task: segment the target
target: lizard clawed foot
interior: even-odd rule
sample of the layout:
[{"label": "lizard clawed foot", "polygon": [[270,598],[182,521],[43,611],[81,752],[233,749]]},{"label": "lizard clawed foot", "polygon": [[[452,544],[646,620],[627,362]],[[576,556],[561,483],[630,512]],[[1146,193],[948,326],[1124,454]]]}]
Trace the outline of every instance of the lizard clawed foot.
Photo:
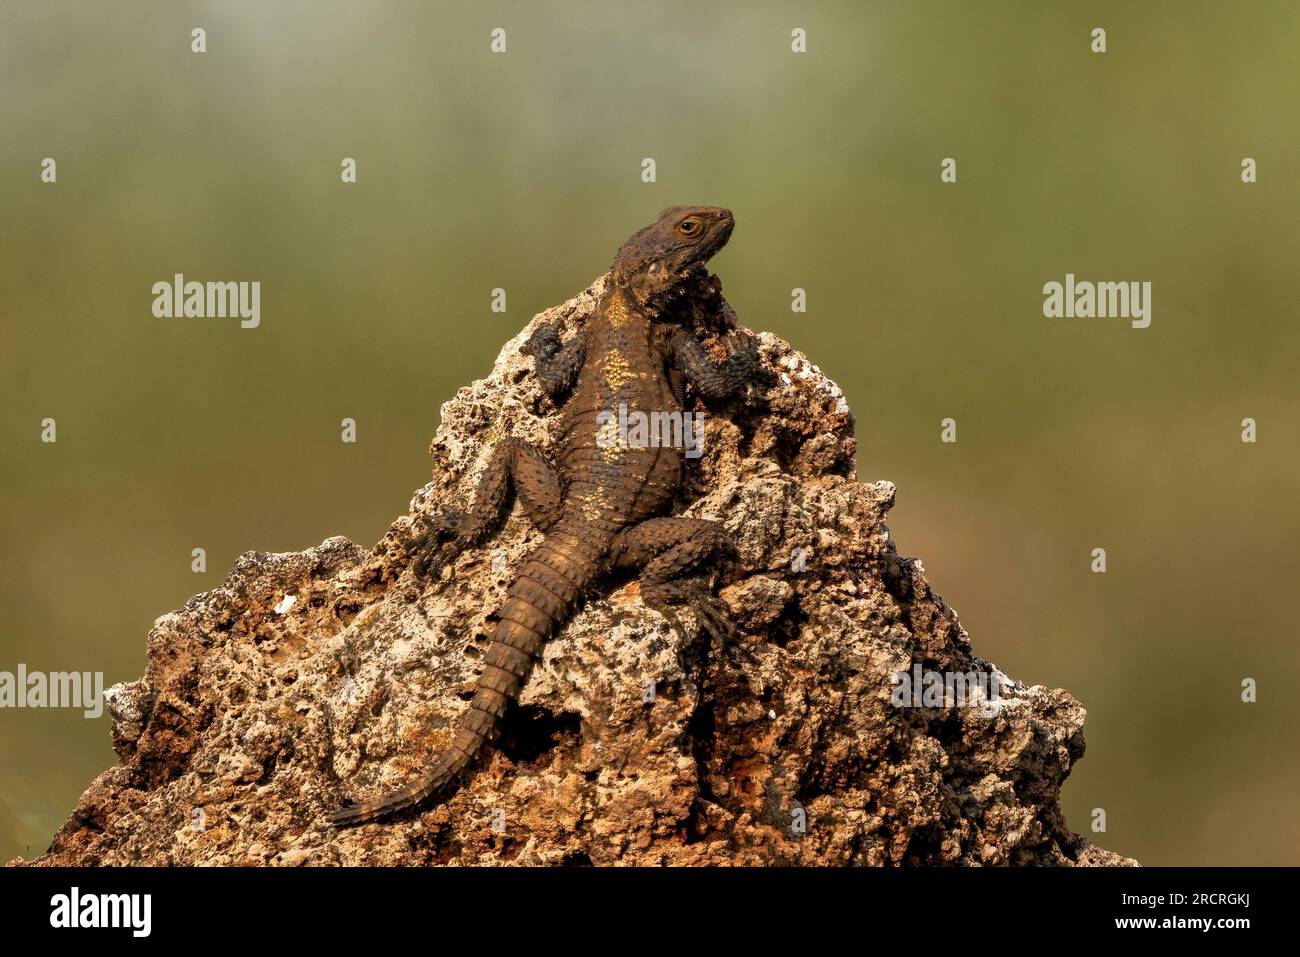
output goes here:
[{"label": "lizard clawed foot", "polygon": [[662,614],[680,631],[680,624],[677,614],[677,606],[686,605],[692,611],[700,628],[715,638],[728,643],[737,638],[739,634],[724,605],[699,579],[685,582],[660,582],[642,586],[642,597],[645,604]]},{"label": "lizard clawed foot", "polygon": [[756,341],[751,336],[734,329],[724,334],[723,341],[728,353],[725,362],[731,372],[747,379],[752,377],[760,367],[760,357]]},{"label": "lizard clawed foot", "polygon": [[407,541],[406,549],[412,559],[411,568],[418,578],[436,577],[446,563],[455,553],[454,545],[457,531],[461,523],[461,516],[453,511],[437,515],[423,517],[412,527],[420,529]]},{"label": "lizard clawed foot", "polygon": [[722,601],[711,596],[695,603],[692,608],[702,628],[720,641],[729,644],[739,637],[738,631]]},{"label": "lizard clawed foot", "polygon": [[521,353],[531,356],[547,358],[559,350],[561,344],[559,336],[554,327],[548,323],[541,323],[520,349]]}]

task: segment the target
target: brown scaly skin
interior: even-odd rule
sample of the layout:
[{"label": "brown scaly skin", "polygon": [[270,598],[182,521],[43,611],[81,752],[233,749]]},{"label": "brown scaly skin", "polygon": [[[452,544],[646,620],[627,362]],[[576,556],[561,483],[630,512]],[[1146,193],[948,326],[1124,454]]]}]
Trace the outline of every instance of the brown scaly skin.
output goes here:
[{"label": "brown scaly skin", "polygon": [[687,383],[707,402],[725,400],[742,388],[758,368],[754,348],[734,333],[728,340],[729,357],[717,364],[690,333],[672,318],[693,285],[708,275],[703,265],[728,241],[735,221],[730,211],[721,208],[677,206],[664,210],[655,223],[637,232],[617,251],[609,290],[582,332],[563,346],[551,326],[539,328],[522,350],[535,358],[537,372],[548,395],[564,408],[555,434],[556,466],[537,448],[513,437],[497,446],[481,479],[472,510],[461,522],[434,521],[413,544],[416,574],[428,575],[458,551],[481,544],[496,531],[508,510],[513,490],[531,521],[547,533],[508,590],[473,700],[458,724],[451,743],[423,778],[376,801],[344,806],[331,815],[336,825],[362,823],[418,804],[451,785],[486,743],[495,739],[508,705],[517,697],[546,640],[569,618],[583,593],[613,567],[642,567],[642,597],[657,609],[688,600],[706,629],[724,638],[731,629],[714,598],[680,580],[705,559],[731,548],[717,523],[682,517],[665,517],[683,482],[684,449],[664,446],[628,447],[616,442],[597,442],[604,420],[621,405],[647,413],[683,411]]}]

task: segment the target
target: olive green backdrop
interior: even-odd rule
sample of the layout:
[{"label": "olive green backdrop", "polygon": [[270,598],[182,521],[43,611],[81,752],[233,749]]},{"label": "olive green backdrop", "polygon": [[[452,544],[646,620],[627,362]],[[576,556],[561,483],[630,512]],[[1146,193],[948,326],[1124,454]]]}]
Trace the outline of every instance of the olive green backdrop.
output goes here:
[{"label": "olive green backdrop", "polygon": [[[1300,863],[1296,759],[1297,395],[1300,156],[1300,5],[1293,3],[812,3],[66,2],[5,0],[0,18],[0,669],[103,670],[109,683],[138,676],[152,620],[219,582],[242,550],[299,550],[337,533],[372,544],[428,476],[426,449],[442,400],[489,368],[500,346],[534,313],[584,288],[626,236],[670,203],[726,204],[737,212],[737,232],[715,265],[743,322],[784,335],[841,384],[859,419],[859,477],[899,484],[891,527],[902,552],[922,558],[936,589],[958,610],[978,652],[1024,681],[1067,688],[1088,707],[1088,752],[1063,792],[1070,825],[1088,831],[1093,807],[1108,813],[1100,844],[1150,863]],[[92,777],[112,763],[108,723],[68,711],[1,711],[0,716],[0,859],[39,853]],[[1153,324],[1043,318],[1041,286],[1069,271],[1085,279],[1153,282]],[[150,285],[179,272],[195,280],[261,280],[262,325],[152,317]],[[340,183],[341,158],[357,158],[359,183]],[[957,419],[959,443],[940,444],[939,421]],[[358,444],[339,442],[341,418],[358,420]],[[1242,678],[1259,680],[1259,703],[1240,703]],[[958,159],[958,183],[940,184],[942,158]],[[1239,441],[1244,416],[1259,421],[1258,444]],[[808,313],[791,313],[791,288],[808,289]],[[1109,572],[1090,573],[1092,548],[1107,548]],[[1259,183],[1240,182],[1244,156],[1259,161]],[[1089,52],[1094,26],[1108,30],[1108,53]],[[489,52],[491,28],[507,29],[507,53]],[[39,182],[42,158],[57,159],[58,183]],[[39,441],[45,416],[58,419],[58,444]],[[192,548],[207,548],[209,572],[190,572]],[[508,290],[508,313],[489,311],[492,288]],[[208,53],[190,52],[190,30],[206,28]],[[790,52],[792,28],[807,29],[808,53]],[[642,158],[657,160],[658,182],[641,183]]]}]

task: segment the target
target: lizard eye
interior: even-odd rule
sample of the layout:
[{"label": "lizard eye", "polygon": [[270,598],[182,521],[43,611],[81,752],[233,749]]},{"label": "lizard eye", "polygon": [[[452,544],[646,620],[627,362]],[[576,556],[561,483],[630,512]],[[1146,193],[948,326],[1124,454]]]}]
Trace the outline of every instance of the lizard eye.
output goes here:
[{"label": "lizard eye", "polygon": [[699,229],[699,221],[692,219],[686,219],[678,227],[679,232],[688,236],[692,235]]}]

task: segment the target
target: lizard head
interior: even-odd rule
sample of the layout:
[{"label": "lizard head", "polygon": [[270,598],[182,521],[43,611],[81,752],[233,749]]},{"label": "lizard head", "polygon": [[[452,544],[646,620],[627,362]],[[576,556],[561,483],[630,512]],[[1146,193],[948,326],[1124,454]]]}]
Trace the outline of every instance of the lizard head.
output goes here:
[{"label": "lizard head", "polygon": [[613,264],[613,281],[642,306],[661,307],[684,293],[692,282],[706,275],[705,265],[728,241],[734,226],[734,215],[725,208],[702,206],[672,206],[662,212],[654,223],[638,231],[619,249]]}]

